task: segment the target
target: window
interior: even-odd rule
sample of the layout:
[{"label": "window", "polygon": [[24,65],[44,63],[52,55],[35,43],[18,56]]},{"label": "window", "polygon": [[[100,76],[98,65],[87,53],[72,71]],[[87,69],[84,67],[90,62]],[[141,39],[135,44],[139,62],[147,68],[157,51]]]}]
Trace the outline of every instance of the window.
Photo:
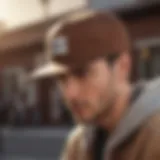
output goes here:
[{"label": "window", "polygon": [[141,44],[138,49],[139,49],[139,72],[140,78],[146,79],[150,79],[154,78],[158,76],[160,76],[160,40],[158,39],[153,39],[149,40],[145,40],[140,42],[139,44]]},{"label": "window", "polygon": [[24,79],[26,74],[26,70],[24,68],[20,67],[13,67],[11,68],[7,68],[2,71],[2,79],[3,79],[2,83],[3,91],[2,98],[6,107],[10,107],[8,109],[8,123],[25,125],[27,114],[28,107],[29,108],[35,106],[36,106],[37,99],[36,90],[36,84],[34,83],[30,83],[24,84]]}]

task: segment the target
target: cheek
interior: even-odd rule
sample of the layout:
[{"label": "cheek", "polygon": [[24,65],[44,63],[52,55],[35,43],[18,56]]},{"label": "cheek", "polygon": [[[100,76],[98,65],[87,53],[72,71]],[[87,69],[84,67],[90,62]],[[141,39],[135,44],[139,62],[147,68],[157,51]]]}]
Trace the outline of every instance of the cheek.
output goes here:
[{"label": "cheek", "polygon": [[103,75],[100,75],[90,80],[90,82],[88,84],[88,89],[90,89],[90,92],[95,92],[95,96],[96,94],[97,96],[103,93],[105,92],[103,91],[106,91],[108,86],[109,80],[107,75],[101,74]]},{"label": "cheek", "polygon": [[83,86],[85,91],[83,92],[85,97],[89,99],[88,100],[92,101],[92,103],[96,104],[101,102],[98,101],[100,101],[105,98],[106,98],[107,95],[108,79],[103,77],[104,78],[100,77],[95,77],[97,78],[92,79],[90,82]]}]

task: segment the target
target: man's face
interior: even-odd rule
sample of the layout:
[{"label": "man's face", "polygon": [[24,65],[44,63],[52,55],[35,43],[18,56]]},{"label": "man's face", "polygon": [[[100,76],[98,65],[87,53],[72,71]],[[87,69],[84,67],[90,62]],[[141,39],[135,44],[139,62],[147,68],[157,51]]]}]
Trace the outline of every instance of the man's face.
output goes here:
[{"label": "man's face", "polygon": [[116,83],[115,78],[117,78],[113,70],[115,70],[107,64],[106,60],[102,59],[99,59],[94,61],[84,69],[80,68],[62,78],[60,82],[60,86],[62,90],[62,93],[67,104],[68,109],[70,110],[72,114],[76,121],[83,123],[93,123],[99,119],[104,113],[109,112],[111,107],[115,100],[116,90]]}]

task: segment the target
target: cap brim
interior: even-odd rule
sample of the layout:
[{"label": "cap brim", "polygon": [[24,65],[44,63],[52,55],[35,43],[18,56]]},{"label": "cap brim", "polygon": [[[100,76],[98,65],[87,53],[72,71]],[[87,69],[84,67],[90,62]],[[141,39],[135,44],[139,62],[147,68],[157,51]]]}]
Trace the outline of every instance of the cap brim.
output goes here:
[{"label": "cap brim", "polygon": [[28,79],[29,81],[42,79],[50,77],[54,76],[52,77],[54,77],[64,74],[67,72],[67,67],[64,65],[62,65],[58,63],[54,62],[50,62],[50,63],[44,65],[40,67],[35,69],[29,76]]}]

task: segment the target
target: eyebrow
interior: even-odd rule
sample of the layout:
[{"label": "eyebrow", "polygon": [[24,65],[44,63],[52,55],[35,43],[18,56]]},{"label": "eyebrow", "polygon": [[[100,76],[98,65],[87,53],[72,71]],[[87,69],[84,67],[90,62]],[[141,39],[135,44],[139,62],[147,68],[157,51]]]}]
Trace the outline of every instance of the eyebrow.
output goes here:
[{"label": "eyebrow", "polygon": [[120,54],[116,53],[111,53],[113,54],[109,54],[105,56],[106,61],[111,65],[113,65],[113,64],[120,56]]},{"label": "eyebrow", "polygon": [[83,66],[81,67],[75,68],[71,70],[70,74],[77,76],[80,76],[84,74],[88,71],[88,66]]}]

